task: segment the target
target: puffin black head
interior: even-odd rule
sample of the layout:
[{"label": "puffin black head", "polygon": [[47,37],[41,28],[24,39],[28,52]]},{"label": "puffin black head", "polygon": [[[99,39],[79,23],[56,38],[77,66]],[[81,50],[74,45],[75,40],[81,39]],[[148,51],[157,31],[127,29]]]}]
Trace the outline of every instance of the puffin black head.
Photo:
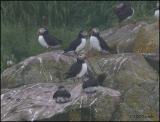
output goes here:
[{"label": "puffin black head", "polygon": [[83,38],[87,37],[88,33],[85,31],[83,31],[81,30],[78,35],[79,38]]},{"label": "puffin black head", "polygon": [[[68,101],[66,98],[70,98],[71,96],[70,92],[66,90],[64,86],[59,86],[57,91],[53,94],[53,99],[56,99],[56,102],[59,103],[64,103]],[[60,99],[59,100],[59,98],[60,98]]]},{"label": "puffin black head", "polygon": [[65,87],[61,85],[62,86],[58,86],[58,89],[64,89]]},{"label": "puffin black head", "polygon": [[38,35],[45,35],[43,34],[48,33],[48,29],[46,28],[40,28],[38,31]]},{"label": "puffin black head", "polygon": [[128,17],[133,15],[134,14],[134,10],[131,5],[130,2],[118,2],[118,3],[114,8],[114,12],[118,18],[119,22],[119,23],[126,19]]},{"label": "puffin black head", "polygon": [[84,59],[78,58],[77,57],[77,62],[80,63],[84,63],[85,62]]}]

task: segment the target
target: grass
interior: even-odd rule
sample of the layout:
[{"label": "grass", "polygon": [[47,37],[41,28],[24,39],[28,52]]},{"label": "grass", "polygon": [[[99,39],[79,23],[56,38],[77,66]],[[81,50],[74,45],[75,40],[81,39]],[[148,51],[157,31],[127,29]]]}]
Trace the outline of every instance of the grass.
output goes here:
[{"label": "grass", "polygon": [[[1,2],[1,60],[1,73],[6,67],[6,61],[13,53],[15,57],[17,63],[27,57],[41,53],[46,50],[38,44],[36,32],[39,27],[44,26],[44,21],[42,21],[42,16],[47,16],[48,20],[46,24],[50,32],[58,38],[63,40],[62,48],[67,47],[69,43],[75,38],[80,29],[88,29],[95,26],[104,29],[117,25],[117,19],[113,12],[113,8],[118,1],[58,1],[5,1]],[[135,9],[135,15],[134,20],[150,20],[150,15],[153,15],[154,8],[157,1],[131,1],[131,3]]]}]

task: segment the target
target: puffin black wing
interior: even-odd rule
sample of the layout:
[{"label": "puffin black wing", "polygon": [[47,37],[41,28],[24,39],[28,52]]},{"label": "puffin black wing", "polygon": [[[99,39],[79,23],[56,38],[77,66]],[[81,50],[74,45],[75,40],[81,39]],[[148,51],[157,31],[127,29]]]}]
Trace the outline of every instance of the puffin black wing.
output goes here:
[{"label": "puffin black wing", "polygon": [[68,48],[64,50],[65,53],[69,51],[73,51],[76,50],[77,46],[80,45],[81,41],[81,39],[77,38],[77,39],[71,42]]},{"label": "puffin black wing", "polygon": [[83,64],[80,64],[76,62],[77,63],[75,63],[71,66],[69,70],[66,74],[67,74],[66,79],[69,78],[74,77],[81,71],[82,65]]},{"label": "puffin black wing", "polygon": [[85,88],[98,86],[99,84],[97,80],[93,78],[89,78],[88,80],[83,82],[82,88],[85,89]]},{"label": "puffin black wing", "polygon": [[100,43],[100,47],[101,46],[103,50],[107,51],[112,52],[112,50],[107,44],[102,37],[98,36],[100,35],[98,33],[97,37]]},{"label": "puffin black wing", "polygon": [[64,97],[70,98],[71,96],[72,95],[68,92],[70,91],[65,90],[64,93]]},{"label": "puffin black wing", "polygon": [[47,34],[44,35],[44,39],[45,39],[48,45],[54,46],[58,45],[63,41],[56,39],[58,38],[54,37],[51,35],[47,33]]},{"label": "puffin black wing", "polygon": [[53,99],[58,98],[56,97],[60,96],[60,91],[56,91],[53,96]]},{"label": "puffin black wing", "polygon": [[123,21],[123,20],[132,15],[134,11],[133,10],[130,3],[126,2],[122,3],[121,2],[122,6],[119,8],[115,8],[115,13],[118,17],[119,18],[119,22]]}]

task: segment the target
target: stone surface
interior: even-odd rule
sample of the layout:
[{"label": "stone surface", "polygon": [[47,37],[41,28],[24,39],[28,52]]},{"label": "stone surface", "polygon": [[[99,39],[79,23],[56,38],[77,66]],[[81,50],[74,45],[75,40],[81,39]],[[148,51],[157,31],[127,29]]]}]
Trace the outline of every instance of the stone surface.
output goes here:
[{"label": "stone surface", "polygon": [[137,34],[134,42],[133,50],[134,52],[145,53],[159,53],[159,29],[155,27],[155,23],[151,24],[146,25],[148,26],[143,26]]},{"label": "stone surface", "polygon": [[48,82],[62,82],[62,81],[64,78],[64,74],[72,63],[76,61],[77,60],[73,57],[69,57],[62,54],[64,52],[62,51],[57,51],[53,52],[49,52],[45,53],[35,56],[33,56],[11,67],[6,69],[1,75],[1,81],[2,79],[1,86],[3,88],[7,87],[9,88],[18,86],[31,83],[36,83],[43,82],[41,83]]},{"label": "stone surface", "polygon": [[[1,94],[1,120],[4,121],[20,121],[24,120],[29,121],[38,120],[49,119],[54,117],[58,114],[60,114],[64,112],[67,112],[69,116],[63,119],[69,118],[69,120],[73,120],[73,116],[74,118],[77,111],[78,116],[81,116],[81,113],[76,109],[88,108],[86,107],[90,108],[94,106],[94,110],[96,110],[95,115],[96,120],[109,120],[113,112],[114,110],[115,112],[115,107],[118,103],[120,96],[120,92],[109,88],[103,87],[99,87],[96,94],[94,96],[90,96],[84,93],[82,89],[82,84],[80,83],[76,84],[78,83],[71,84],[61,83],[61,85],[63,84],[70,91],[71,95],[71,101],[67,103],[63,104],[58,104],[52,99],[53,95],[57,88],[57,84],[51,83],[37,83],[39,84],[35,84],[25,85],[18,88],[11,89],[3,94]],[[102,109],[105,107],[111,110],[109,111],[106,109]],[[106,113],[104,114],[99,114],[99,112]],[[73,113],[72,110],[76,110]],[[74,119],[78,120],[78,117]],[[89,113],[88,116],[90,116]]]},{"label": "stone surface", "polygon": [[123,26],[119,28],[111,28],[102,32],[101,31],[101,35],[105,40],[110,47],[118,51],[116,52],[118,53],[131,52],[148,53],[159,53],[159,28],[156,27],[156,23],[149,24],[145,22],[138,22],[136,23],[130,23]]}]

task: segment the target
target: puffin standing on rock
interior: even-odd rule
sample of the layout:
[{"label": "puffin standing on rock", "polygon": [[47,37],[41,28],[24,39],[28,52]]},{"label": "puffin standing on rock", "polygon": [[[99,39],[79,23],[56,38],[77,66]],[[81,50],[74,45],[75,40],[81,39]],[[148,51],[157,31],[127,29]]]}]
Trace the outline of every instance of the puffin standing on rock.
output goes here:
[{"label": "puffin standing on rock", "polygon": [[158,20],[159,18],[159,2],[157,2],[156,7],[154,14],[154,15]]},{"label": "puffin standing on rock", "polygon": [[38,40],[41,46],[42,46],[46,48],[47,48],[51,47],[56,48],[60,47],[60,44],[62,41],[58,39],[57,38],[50,35],[48,29],[44,28],[40,28],[38,31]]},{"label": "puffin standing on rock", "polygon": [[86,40],[87,32],[85,31],[80,31],[77,38],[73,41],[71,42],[68,48],[64,49],[64,53],[65,53],[73,52],[73,50],[75,54],[79,53],[81,51],[85,48],[86,44]]},{"label": "puffin standing on rock", "polygon": [[158,28],[159,30],[159,2],[157,2],[156,7],[154,14],[154,16],[157,20],[157,25],[156,25]]},{"label": "puffin standing on rock", "polygon": [[90,41],[90,50],[93,49],[94,49],[100,52],[105,53],[109,53],[114,51],[107,45],[107,44],[104,40],[100,35],[99,31],[95,28],[93,28],[91,32]]},{"label": "puffin standing on rock", "polygon": [[55,98],[56,103],[65,103],[70,101],[71,99],[70,100],[71,95],[69,91],[66,90],[64,86],[59,86],[57,91],[54,93],[53,98],[54,100]]},{"label": "puffin standing on rock", "polygon": [[96,92],[98,86],[102,86],[104,81],[106,77],[104,74],[100,74],[96,79],[92,76],[89,76],[87,80],[83,82],[83,83],[82,87],[85,93],[87,94],[91,94]]},{"label": "puffin standing on rock", "polygon": [[117,16],[120,24],[122,21],[125,21],[131,18],[134,14],[134,8],[129,4],[131,3],[125,2],[120,2],[119,5],[118,3],[114,9],[114,12]]},{"label": "puffin standing on rock", "polygon": [[66,75],[65,79],[72,78],[80,78],[84,76],[87,72],[87,63],[85,61],[86,57],[84,56],[79,57],[77,58],[77,62],[76,62],[73,64],[72,64],[70,68],[66,74]]}]

